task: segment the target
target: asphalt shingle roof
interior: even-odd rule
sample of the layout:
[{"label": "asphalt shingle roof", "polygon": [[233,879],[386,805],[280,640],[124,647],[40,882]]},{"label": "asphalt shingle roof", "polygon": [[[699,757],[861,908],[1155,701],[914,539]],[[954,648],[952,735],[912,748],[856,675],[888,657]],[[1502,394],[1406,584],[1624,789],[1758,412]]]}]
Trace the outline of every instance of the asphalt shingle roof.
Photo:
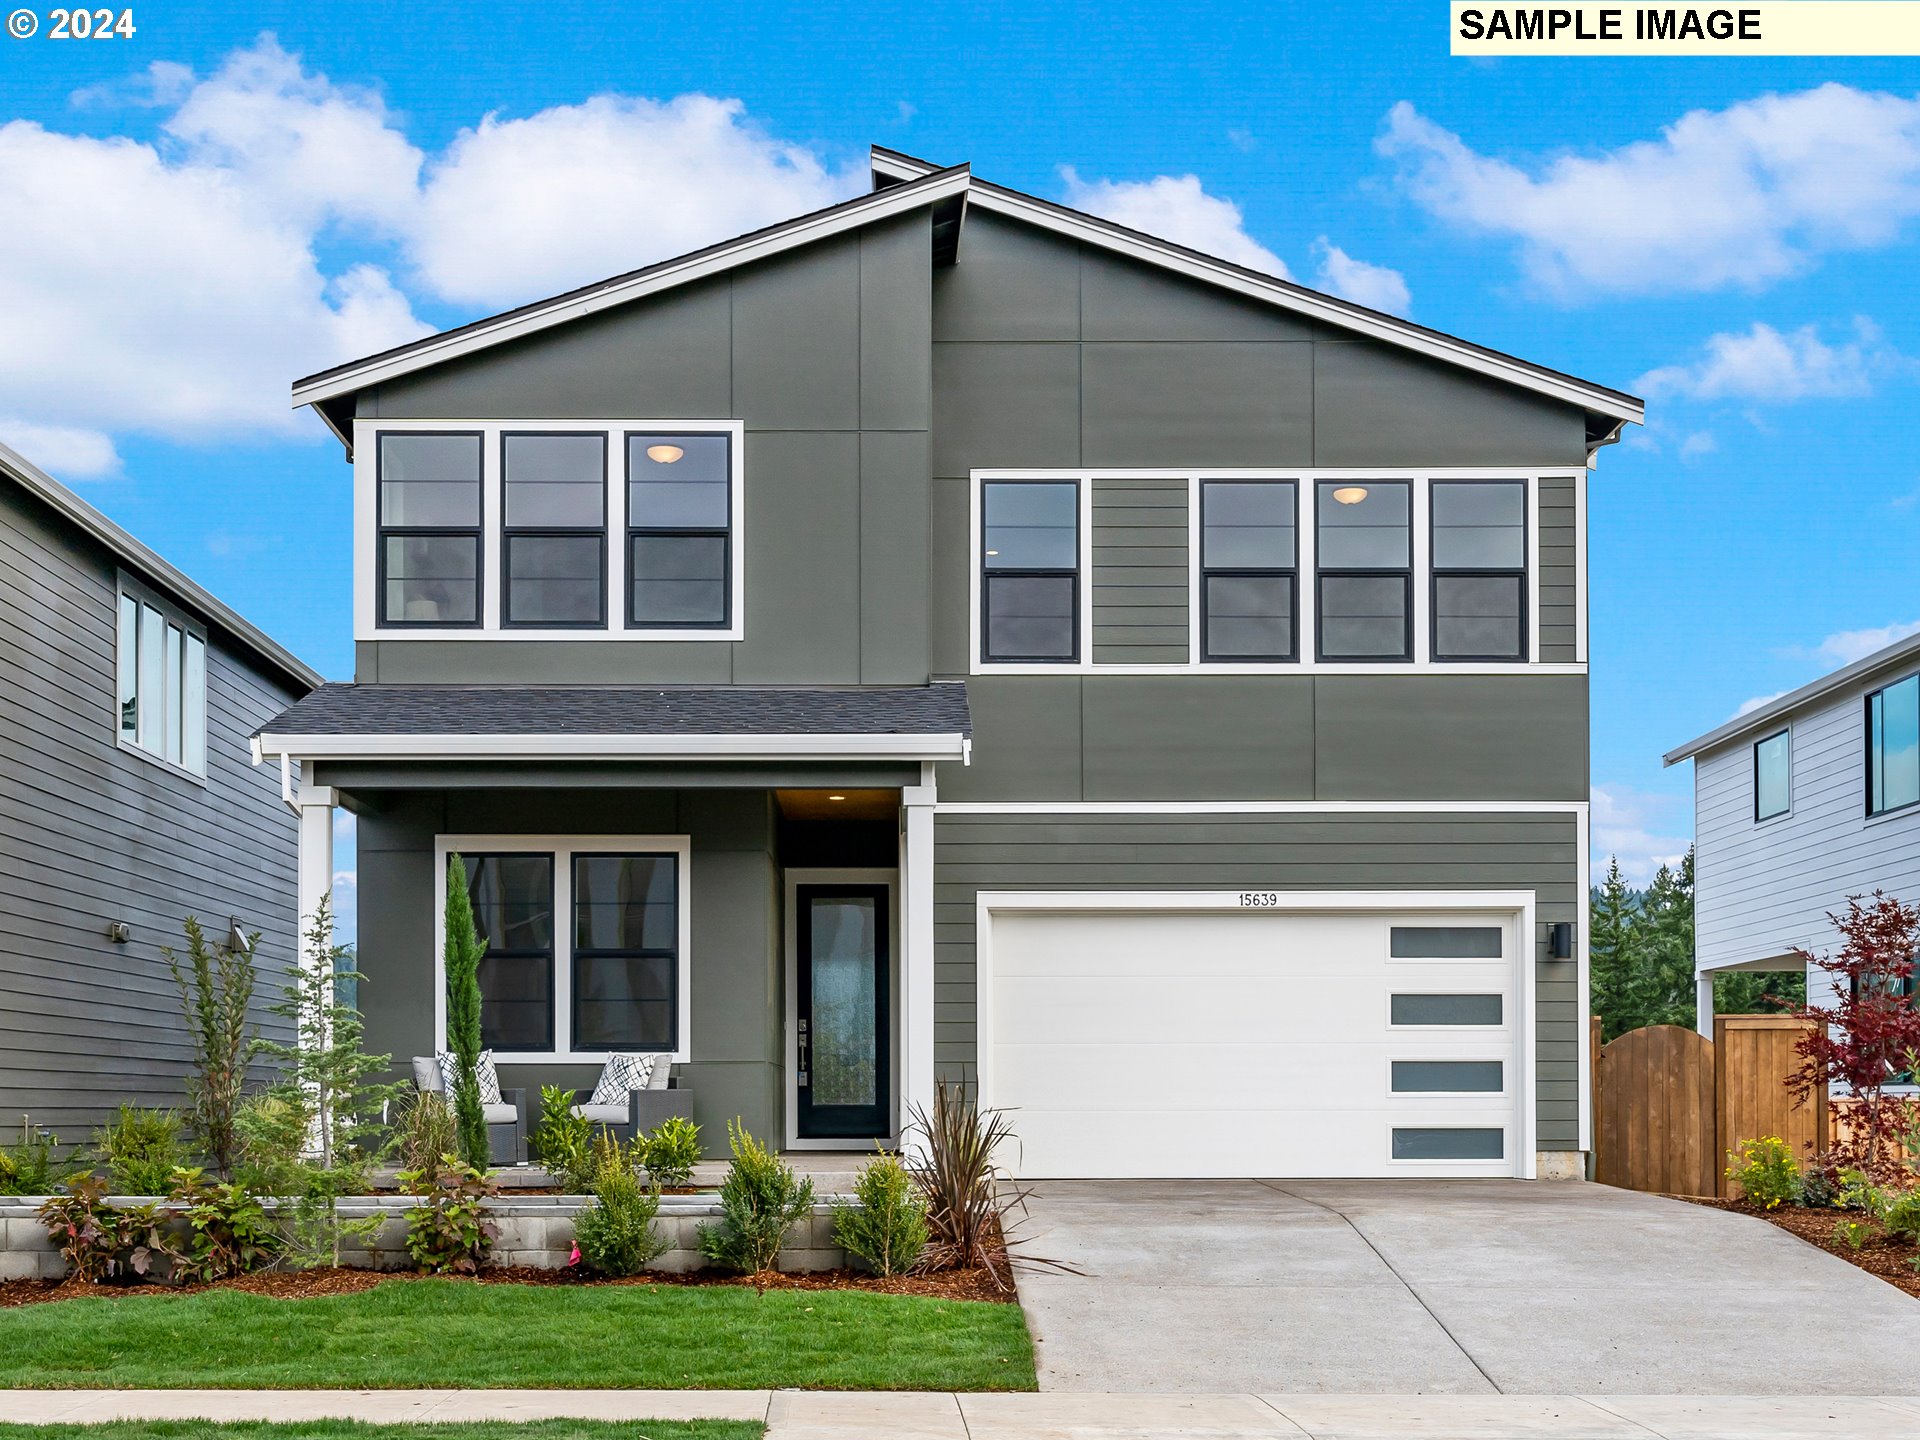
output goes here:
[{"label": "asphalt shingle roof", "polygon": [[971,734],[965,683],[939,682],[927,685],[877,688],[686,686],[481,686],[326,683],[266,724],[256,733],[278,735],[798,735]]}]

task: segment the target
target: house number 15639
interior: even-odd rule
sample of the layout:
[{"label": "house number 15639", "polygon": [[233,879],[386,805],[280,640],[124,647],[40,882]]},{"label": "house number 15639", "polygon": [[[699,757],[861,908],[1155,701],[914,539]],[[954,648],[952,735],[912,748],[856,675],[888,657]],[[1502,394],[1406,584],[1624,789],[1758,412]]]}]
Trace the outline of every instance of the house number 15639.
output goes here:
[{"label": "house number 15639", "polygon": [[1239,897],[1240,908],[1266,909],[1279,907],[1280,899],[1278,892],[1264,891],[1266,892],[1240,892]]}]

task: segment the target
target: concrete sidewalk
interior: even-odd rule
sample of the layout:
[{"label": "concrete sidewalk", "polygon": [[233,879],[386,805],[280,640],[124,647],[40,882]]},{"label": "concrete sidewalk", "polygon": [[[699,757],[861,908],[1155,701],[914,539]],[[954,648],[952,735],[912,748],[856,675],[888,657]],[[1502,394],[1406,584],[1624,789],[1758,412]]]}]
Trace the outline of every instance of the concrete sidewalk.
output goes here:
[{"label": "concrete sidewalk", "polygon": [[278,1420],[353,1419],[375,1422],[525,1421],[546,1418],[619,1420],[726,1418],[768,1421],[768,1440],[1088,1440],[1281,1440],[1759,1440],[1908,1440],[1920,1422],[1920,1397],[1402,1395],[967,1394],[883,1392],[555,1390],[379,1391],[66,1391],[6,1391],[0,1398],[0,1421],[71,1426],[116,1419]]}]

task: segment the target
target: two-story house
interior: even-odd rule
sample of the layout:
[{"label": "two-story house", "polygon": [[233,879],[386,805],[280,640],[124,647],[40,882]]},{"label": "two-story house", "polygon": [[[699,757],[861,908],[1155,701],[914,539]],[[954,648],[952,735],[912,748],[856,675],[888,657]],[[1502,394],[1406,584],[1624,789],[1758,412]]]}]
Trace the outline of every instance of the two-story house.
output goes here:
[{"label": "two-story house", "polygon": [[332,806],[359,814],[361,949],[372,1047],[406,1056],[441,1044],[440,893],[449,854],[463,856],[487,939],[484,1028],[509,1084],[588,1083],[609,1051],[667,1052],[713,1145],[729,1116],[791,1148],[892,1139],[941,1074],[974,1082],[985,1105],[1012,1108],[1027,1176],[1514,1175],[1572,1172],[1588,1142],[1584,1008],[1588,801],[1585,497],[1591,455],[1643,412],[1634,398],[913,158],[876,149],[870,195],[301,380],[293,392],[337,433],[354,467],[357,682],[324,687],[263,728],[257,747],[299,787],[304,876],[323,884]]},{"label": "two-story house", "polygon": [[[1920,901],[1920,636],[1911,636],[1735,718],[1664,755],[1666,765],[1693,760],[1695,799],[1695,959],[1701,1033],[1711,1034],[1715,972],[1800,970],[1804,964],[1795,951],[1825,952],[1839,948],[1829,914],[1845,909],[1847,899],[1880,890],[1909,903]],[[1826,1004],[1817,975],[1809,975],[1810,1001]]]},{"label": "two-story house", "polygon": [[259,725],[322,682],[317,673],[154,551],[18,453],[0,444],[0,1144],[17,1141],[23,1124],[51,1129],[67,1144],[83,1141],[123,1103],[180,1108],[193,1049],[162,947],[183,948],[183,921],[195,915],[215,945],[258,931],[254,1024],[284,1039],[286,1027],[271,1015],[297,953],[296,822],[275,776],[250,763],[249,738]]}]

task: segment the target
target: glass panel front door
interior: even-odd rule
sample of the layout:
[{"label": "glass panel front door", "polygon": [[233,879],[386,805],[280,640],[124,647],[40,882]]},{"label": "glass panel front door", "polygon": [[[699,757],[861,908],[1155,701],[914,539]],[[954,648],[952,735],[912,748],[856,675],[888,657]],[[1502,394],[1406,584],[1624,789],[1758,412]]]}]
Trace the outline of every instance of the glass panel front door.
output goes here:
[{"label": "glass panel front door", "polygon": [[797,1052],[798,1134],[804,1138],[844,1138],[868,1141],[890,1137],[890,1040],[888,984],[890,919],[885,885],[820,885],[797,886]]}]

